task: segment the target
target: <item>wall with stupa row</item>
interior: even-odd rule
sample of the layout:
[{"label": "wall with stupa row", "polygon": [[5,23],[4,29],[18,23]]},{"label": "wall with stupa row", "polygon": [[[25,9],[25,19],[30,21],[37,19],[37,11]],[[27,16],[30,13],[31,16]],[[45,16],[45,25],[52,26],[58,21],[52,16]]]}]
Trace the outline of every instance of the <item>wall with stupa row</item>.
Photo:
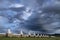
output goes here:
[{"label": "wall with stupa row", "polygon": [[44,34],[36,34],[38,35],[34,34],[35,35],[27,34],[16,34],[10,33],[6,33],[4,34],[0,34],[1,37],[4,37],[2,36],[7,37],[56,37],[54,36],[51,35],[51,36]]},{"label": "wall with stupa row", "polygon": [[[24,34],[22,30],[21,30],[20,34],[16,34],[12,33],[10,29],[8,29],[7,33],[3,34],[0,34],[0,36],[11,37],[50,37],[49,35],[43,34],[38,34],[34,33],[32,35],[30,31],[28,34]],[[56,36],[51,36],[51,37],[55,37]]]}]

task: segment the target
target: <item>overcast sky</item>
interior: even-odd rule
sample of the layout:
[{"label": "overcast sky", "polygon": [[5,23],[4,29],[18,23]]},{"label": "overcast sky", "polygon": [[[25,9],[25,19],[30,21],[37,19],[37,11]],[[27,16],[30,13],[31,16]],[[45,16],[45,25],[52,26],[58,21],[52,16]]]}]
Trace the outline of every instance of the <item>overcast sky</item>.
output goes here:
[{"label": "overcast sky", "polygon": [[47,33],[52,34],[59,33],[60,35],[60,1],[58,0],[0,0],[0,33],[8,31],[6,30],[8,29],[12,29],[10,30],[14,33],[18,33],[22,30],[27,33],[28,31],[32,32],[35,31],[33,32],[43,33]]}]

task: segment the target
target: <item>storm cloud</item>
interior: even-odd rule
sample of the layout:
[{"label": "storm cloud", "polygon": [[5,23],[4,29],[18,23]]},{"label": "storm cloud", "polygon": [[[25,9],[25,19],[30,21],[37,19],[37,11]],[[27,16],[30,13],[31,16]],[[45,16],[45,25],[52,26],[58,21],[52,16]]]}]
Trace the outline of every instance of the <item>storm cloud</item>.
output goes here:
[{"label": "storm cloud", "polygon": [[18,33],[22,30],[27,33],[29,31],[34,32],[32,31],[42,33],[47,33],[51,34],[60,33],[60,1],[58,0],[0,0],[0,32],[6,32],[9,27],[13,33]]}]

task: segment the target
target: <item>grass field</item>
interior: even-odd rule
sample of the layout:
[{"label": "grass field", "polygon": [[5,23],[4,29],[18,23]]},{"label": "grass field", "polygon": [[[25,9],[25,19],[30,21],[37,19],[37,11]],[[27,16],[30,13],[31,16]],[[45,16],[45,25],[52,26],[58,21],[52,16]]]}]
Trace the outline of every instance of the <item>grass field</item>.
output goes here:
[{"label": "grass field", "polygon": [[1,37],[0,40],[60,40],[60,37],[50,38],[13,38]]}]

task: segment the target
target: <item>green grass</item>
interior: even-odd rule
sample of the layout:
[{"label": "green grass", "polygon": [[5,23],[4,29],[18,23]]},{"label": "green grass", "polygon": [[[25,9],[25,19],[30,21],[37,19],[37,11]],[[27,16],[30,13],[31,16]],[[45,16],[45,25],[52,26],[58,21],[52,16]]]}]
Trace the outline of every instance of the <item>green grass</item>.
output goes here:
[{"label": "green grass", "polygon": [[0,37],[0,40],[60,40],[60,37],[50,38],[12,38],[4,37]]}]

